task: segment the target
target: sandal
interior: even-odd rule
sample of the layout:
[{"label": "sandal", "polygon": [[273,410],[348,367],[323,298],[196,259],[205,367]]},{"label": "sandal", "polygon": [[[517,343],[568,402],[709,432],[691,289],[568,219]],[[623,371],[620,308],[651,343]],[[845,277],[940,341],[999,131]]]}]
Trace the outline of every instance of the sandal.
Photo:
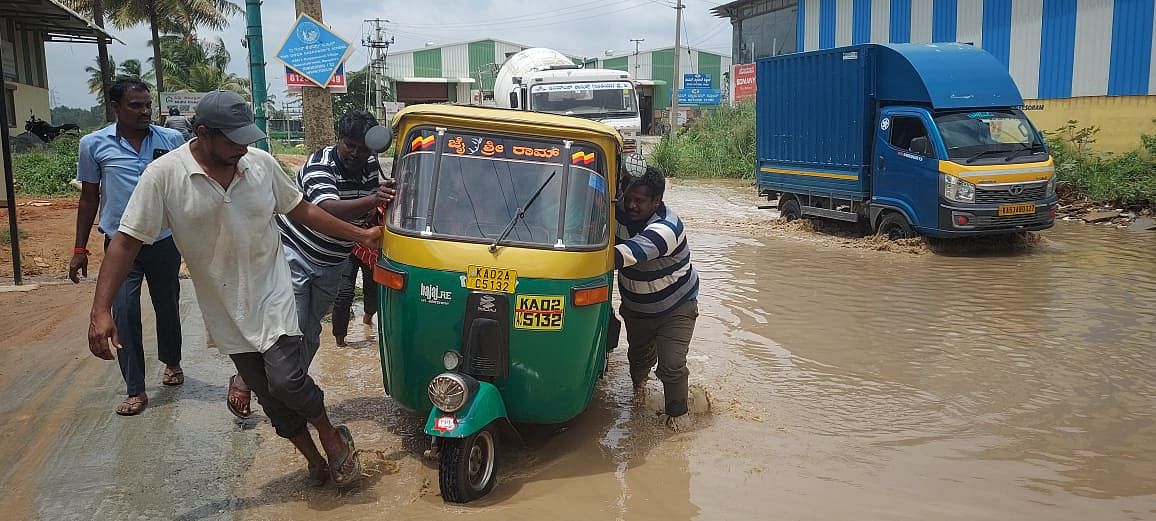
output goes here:
[{"label": "sandal", "polygon": [[115,410],[116,414],[123,416],[132,416],[140,414],[144,410],[147,405],[148,401],[147,395],[142,393],[141,395],[127,396],[124,400]]},{"label": "sandal", "polygon": [[241,419],[247,419],[251,414],[251,401],[252,393],[251,389],[242,389],[234,384],[238,375],[234,375],[230,377],[226,403],[229,410],[237,417]]},{"label": "sandal", "polygon": [[167,386],[177,386],[182,385],[185,381],[183,369],[178,367],[175,371],[168,367],[167,366],[162,377],[162,383]]},{"label": "sandal", "polygon": [[351,485],[362,477],[362,466],[360,460],[357,455],[353,440],[349,430],[345,425],[335,427],[344,444],[343,451],[330,466],[330,475],[336,485],[340,487],[345,487]]}]

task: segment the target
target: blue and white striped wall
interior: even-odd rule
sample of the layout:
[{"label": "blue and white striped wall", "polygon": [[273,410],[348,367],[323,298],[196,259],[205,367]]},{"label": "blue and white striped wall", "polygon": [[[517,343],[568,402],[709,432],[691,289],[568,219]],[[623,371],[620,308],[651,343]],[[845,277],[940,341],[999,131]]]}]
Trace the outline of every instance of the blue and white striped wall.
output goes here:
[{"label": "blue and white striped wall", "polygon": [[1156,6],[1156,0],[799,0],[797,49],[810,50],[862,43],[921,43],[957,41],[981,46],[1008,66],[1025,99],[1052,99],[1089,96],[1156,95]]}]

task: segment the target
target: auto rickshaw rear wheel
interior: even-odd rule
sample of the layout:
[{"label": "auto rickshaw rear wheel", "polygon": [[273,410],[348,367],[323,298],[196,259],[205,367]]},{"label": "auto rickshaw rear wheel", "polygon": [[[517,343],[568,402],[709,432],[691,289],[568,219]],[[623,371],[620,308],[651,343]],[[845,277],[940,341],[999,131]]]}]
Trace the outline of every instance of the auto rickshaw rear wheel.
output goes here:
[{"label": "auto rickshaw rear wheel", "polygon": [[465,503],[479,498],[489,493],[496,483],[497,437],[493,422],[475,434],[460,439],[442,438],[439,458],[439,483],[443,500],[454,503]]}]

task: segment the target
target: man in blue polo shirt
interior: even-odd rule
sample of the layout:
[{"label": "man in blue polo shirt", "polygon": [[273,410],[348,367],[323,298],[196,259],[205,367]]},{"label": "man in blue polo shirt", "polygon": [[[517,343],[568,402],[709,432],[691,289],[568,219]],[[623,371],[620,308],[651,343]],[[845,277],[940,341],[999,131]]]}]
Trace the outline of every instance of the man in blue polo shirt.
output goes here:
[{"label": "man in blue polo shirt", "polygon": [[[87,277],[89,237],[99,209],[99,231],[105,235],[105,248],[117,232],[123,212],[145,167],[155,159],[183,145],[185,141],[180,132],[151,124],[152,108],[149,87],[138,80],[122,79],[110,86],[108,98],[117,116],[117,122],[85,136],[80,140],[77,179],[83,184],[77,214],[76,241],[69,271],[70,280],[78,284],[80,275]],[[171,237],[171,231],[162,230],[155,243],[142,247],[115,298],[113,312],[122,345],[117,358],[127,387],[127,397],[115,410],[118,415],[131,416],[142,412],[148,401],[144,380],[144,356],[140,297],[142,281],[147,280],[156,318],[158,357],[166,366],[162,380],[165,385],[182,385],[184,381],[181,359],[182,336],[179,312],[179,271],[181,257]]]}]

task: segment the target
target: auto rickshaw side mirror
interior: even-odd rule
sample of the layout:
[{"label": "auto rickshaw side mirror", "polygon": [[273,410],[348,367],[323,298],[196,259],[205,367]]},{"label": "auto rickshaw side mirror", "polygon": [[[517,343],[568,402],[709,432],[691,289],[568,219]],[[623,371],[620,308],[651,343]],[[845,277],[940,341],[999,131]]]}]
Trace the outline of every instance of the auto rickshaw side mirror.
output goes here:
[{"label": "auto rickshaw side mirror", "polygon": [[392,143],[393,137],[392,131],[389,127],[381,125],[376,125],[367,131],[364,138],[364,142],[372,154],[379,154],[388,150]]}]

